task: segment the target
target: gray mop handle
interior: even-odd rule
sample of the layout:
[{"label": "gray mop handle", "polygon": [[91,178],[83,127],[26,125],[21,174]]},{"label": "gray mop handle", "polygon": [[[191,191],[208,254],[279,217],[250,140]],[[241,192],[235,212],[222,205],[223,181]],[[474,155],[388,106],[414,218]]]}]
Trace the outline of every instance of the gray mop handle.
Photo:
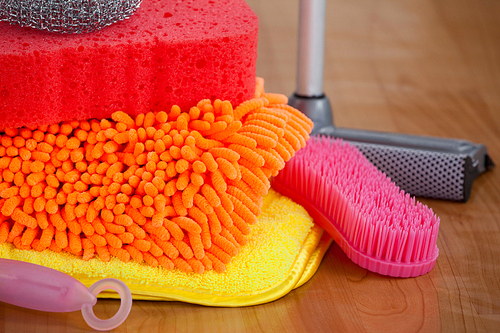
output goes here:
[{"label": "gray mop handle", "polygon": [[459,154],[465,154],[469,155],[485,145],[475,144],[467,140],[425,136],[383,132],[362,130],[341,128],[339,127],[328,126],[320,130],[319,134],[329,135],[349,141],[356,142],[382,145],[413,149],[425,150],[437,152]]},{"label": "gray mop handle", "polygon": [[297,84],[296,95],[306,97],[318,97],[323,96],[324,51],[325,47],[325,30],[326,8],[326,0],[300,0],[299,15],[298,50],[297,73]]}]

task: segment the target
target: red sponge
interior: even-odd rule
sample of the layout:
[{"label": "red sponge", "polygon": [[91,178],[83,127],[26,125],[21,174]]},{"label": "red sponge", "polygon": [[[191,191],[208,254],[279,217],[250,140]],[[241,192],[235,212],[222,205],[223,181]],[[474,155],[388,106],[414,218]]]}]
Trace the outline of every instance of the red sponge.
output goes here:
[{"label": "red sponge", "polygon": [[152,110],[169,110],[173,103],[185,109],[205,98],[228,100],[235,105],[254,96],[257,48],[258,18],[243,0],[226,0],[218,1],[200,0],[182,1],[144,0],[141,6],[131,18],[90,34],[74,35],[65,35],[24,28],[0,22],[0,128],[40,125],[72,120],[109,117],[114,111],[122,110],[132,114],[143,113]]}]

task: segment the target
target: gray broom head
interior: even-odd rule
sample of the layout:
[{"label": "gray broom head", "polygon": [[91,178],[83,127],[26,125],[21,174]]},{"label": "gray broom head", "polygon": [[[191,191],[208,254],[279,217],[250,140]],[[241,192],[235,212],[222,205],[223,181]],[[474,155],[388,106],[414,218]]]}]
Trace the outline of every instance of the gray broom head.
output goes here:
[{"label": "gray broom head", "polygon": [[[481,144],[475,144],[465,140],[438,138],[388,133],[382,134],[386,141],[380,141],[372,137],[382,133],[330,128],[324,128],[322,132],[348,141],[357,147],[369,161],[382,171],[404,191],[415,196],[465,202],[469,199],[474,179],[494,165],[488,154],[485,146]],[[406,140],[411,140],[415,143],[411,145],[405,145]],[[371,143],[366,138],[367,134],[371,136]]]},{"label": "gray broom head", "polygon": [[74,34],[91,32],[125,19],[131,16],[141,4],[142,0],[0,0],[0,21],[4,21],[26,27],[53,32]]},{"label": "gray broom head", "polygon": [[477,144],[464,140],[390,133],[342,128],[333,126],[331,107],[327,97],[323,95],[319,97],[303,97],[295,95],[290,97],[289,104],[299,109],[314,121],[313,134],[330,136],[345,140],[358,148],[368,160],[389,177],[397,185],[406,192],[414,196],[466,202],[469,198],[473,182],[477,176],[492,168],[494,164],[488,154],[486,146],[482,144]]}]

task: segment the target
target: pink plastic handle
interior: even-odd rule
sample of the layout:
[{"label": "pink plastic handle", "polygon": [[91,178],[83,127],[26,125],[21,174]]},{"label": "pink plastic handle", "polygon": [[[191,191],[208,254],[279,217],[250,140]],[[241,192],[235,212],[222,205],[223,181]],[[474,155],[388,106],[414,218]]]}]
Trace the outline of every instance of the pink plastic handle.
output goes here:
[{"label": "pink plastic handle", "polygon": [[[84,318],[89,326],[97,330],[108,330],[118,327],[127,317],[132,307],[132,298],[129,288],[121,281],[114,279],[104,279],[97,282],[88,289],[78,280],[61,272],[45,267],[25,262],[0,258],[0,301],[22,307],[41,311],[54,312],[69,312],[81,310]],[[97,302],[97,294],[106,289],[111,289],[117,291],[121,298],[120,308],[116,315],[107,320],[102,320],[94,316],[92,308]]]},{"label": "pink plastic handle", "polygon": [[112,317],[106,320],[101,319],[96,317],[90,304],[83,305],[82,310],[82,314],[87,324],[92,328],[96,330],[102,330],[106,331],[114,329],[123,323],[130,313],[132,305],[132,296],[130,290],[122,281],[116,279],[108,278],[97,281],[87,290],[91,293],[96,296],[101,292],[107,289],[115,290],[120,295],[121,301],[120,307],[117,313]]},{"label": "pink plastic handle", "polygon": [[0,259],[0,301],[23,307],[41,311],[54,312],[68,312],[80,310],[84,304],[88,304],[92,306],[96,304],[97,298],[92,294],[88,290],[82,283],[68,275],[46,267],[20,261],[5,259]]}]

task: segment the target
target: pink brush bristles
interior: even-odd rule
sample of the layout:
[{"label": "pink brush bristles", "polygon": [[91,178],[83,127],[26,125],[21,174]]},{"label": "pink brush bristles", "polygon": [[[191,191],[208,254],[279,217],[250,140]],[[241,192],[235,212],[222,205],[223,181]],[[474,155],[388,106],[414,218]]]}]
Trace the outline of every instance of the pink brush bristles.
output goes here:
[{"label": "pink brush bristles", "polygon": [[273,179],[273,188],[304,206],[316,222],[325,229],[353,262],[373,272],[396,277],[412,277],[426,274],[433,268],[439,252],[436,244],[440,220],[432,210],[401,190],[383,173],[378,170],[353,146],[339,140],[322,136],[311,138],[304,149],[300,150],[287,164],[285,168]]}]

